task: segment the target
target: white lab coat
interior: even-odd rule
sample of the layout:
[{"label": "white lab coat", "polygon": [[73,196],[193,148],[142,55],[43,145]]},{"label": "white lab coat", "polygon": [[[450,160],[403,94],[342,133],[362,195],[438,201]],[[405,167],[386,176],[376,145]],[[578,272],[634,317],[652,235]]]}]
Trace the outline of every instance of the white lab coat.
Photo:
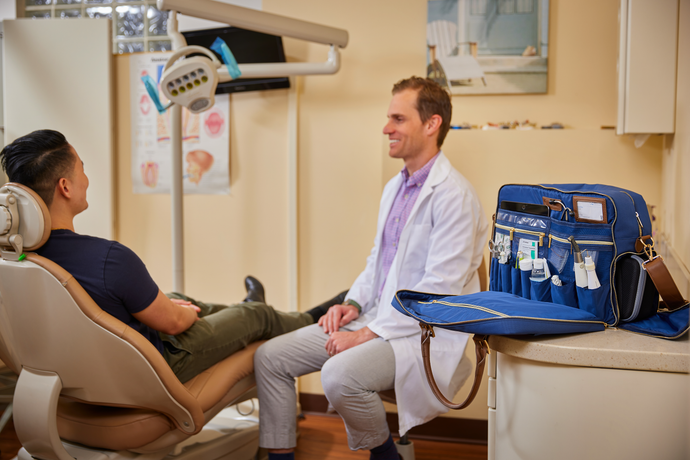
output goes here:
[{"label": "white lab coat", "polygon": [[[381,273],[380,247],[386,220],[396,195],[403,181],[402,175],[398,174],[385,186],[381,200],[375,241],[365,269],[357,278],[346,297],[360,303],[364,314],[351,325],[351,329],[367,326],[375,333],[391,343],[395,355],[396,373],[395,386],[401,434],[447,411],[431,392],[425,377],[421,354],[420,336],[421,330],[417,321],[401,314],[391,306],[396,290],[403,289],[444,294],[466,294],[479,291],[478,269],[481,262],[488,231],[488,223],[473,187],[451,164],[441,151],[416,201],[400,237],[398,248],[380,298],[377,297]],[[460,365],[469,335],[435,328],[436,337],[431,341],[432,366],[439,388],[448,397],[453,397],[470,374],[471,368],[466,358]]]}]

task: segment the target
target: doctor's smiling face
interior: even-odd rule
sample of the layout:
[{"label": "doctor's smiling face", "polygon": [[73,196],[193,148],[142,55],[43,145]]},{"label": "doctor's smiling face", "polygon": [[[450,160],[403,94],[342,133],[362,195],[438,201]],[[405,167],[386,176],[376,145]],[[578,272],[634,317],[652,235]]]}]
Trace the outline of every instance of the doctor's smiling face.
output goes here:
[{"label": "doctor's smiling face", "polygon": [[412,157],[422,150],[424,145],[423,138],[423,125],[419,113],[416,108],[417,95],[417,91],[411,89],[407,89],[394,95],[391,101],[387,115],[388,121],[384,127],[383,133],[389,136],[389,155],[394,158],[405,159]]},{"label": "doctor's smiling face", "polygon": [[419,90],[407,88],[397,92],[393,95],[387,114],[388,120],[382,132],[389,137],[389,155],[393,158],[403,159],[410,175],[420,168],[432,157],[438,152],[437,139],[441,119],[439,115],[433,115],[426,122],[422,121],[417,105]]}]

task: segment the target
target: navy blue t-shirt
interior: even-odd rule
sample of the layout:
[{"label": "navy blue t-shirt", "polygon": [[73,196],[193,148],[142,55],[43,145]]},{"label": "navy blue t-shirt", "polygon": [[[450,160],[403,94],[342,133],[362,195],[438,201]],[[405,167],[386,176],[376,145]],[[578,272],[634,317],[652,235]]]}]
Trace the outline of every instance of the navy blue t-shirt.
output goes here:
[{"label": "navy blue t-shirt", "polygon": [[132,316],[148,307],[157,297],[159,290],[140,258],[132,251],[120,243],[100,238],[76,234],[68,229],[52,230],[47,243],[36,251],[40,255],[56,263],[73,275],[100,308],[142,334],[163,354],[163,344],[157,331],[145,325]]}]

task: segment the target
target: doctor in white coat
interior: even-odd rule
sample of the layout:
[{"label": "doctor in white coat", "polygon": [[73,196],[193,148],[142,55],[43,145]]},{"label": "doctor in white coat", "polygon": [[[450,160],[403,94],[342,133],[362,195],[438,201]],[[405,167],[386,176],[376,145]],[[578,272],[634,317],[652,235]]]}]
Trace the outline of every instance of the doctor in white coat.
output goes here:
[{"label": "doctor in white coat", "polygon": [[[269,459],[294,458],[296,413],[294,377],[322,370],[322,383],[328,400],[345,421],[350,449],[369,449],[372,459],[398,459],[385,418],[385,410],[376,392],[395,388],[401,434],[447,411],[434,397],[426,381],[421,355],[420,328],[416,321],[397,312],[390,304],[397,290],[406,289],[432,293],[465,294],[479,291],[478,270],[488,234],[488,223],[473,187],[450,163],[439,149],[450,126],[451,107],[449,96],[442,88],[429,80],[413,77],[395,84],[384,132],[390,139],[390,156],[402,159],[406,167],[385,186],[382,196],[374,245],[364,269],[350,289],[343,304],[330,307],[316,324],[273,339],[259,348],[255,356],[255,371],[261,408],[260,427],[260,446],[269,449]],[[439,389],[447,396],[453,397],[469,375],[472,368],[464,353],[468,335],[436,329],[436,337],[431,344],[431,359]]]}]

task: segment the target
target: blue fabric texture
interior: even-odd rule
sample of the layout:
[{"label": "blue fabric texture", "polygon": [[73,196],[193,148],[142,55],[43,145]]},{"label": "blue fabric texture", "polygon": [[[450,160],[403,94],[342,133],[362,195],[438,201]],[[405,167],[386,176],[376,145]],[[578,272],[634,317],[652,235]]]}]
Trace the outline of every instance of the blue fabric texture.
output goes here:
[{"label": "blue fabric texture", "polygon": [[36,251],[40,255],[56,263],[73,275],[99,307],[146,337],[163,354],[163,344],[157,332],[137,320],[132,315],[145,309],[154,301],[159,291],[158,287],[151,277],[141,259],[132,251],[119,243],[91,236],[81,235],[65,229],[53,230],[46,244]]},{"label": "blue fabric texture", "polygon": [[[498,259],[491,258],[489,291],[465,296],[450,296],[399,291],[392,305],[402,313],[430,325],[463,332],[488,335],[559,334],[603,330],[605,326],[616,326],[629,331],[662,338],[676,338],[688,331],[690,320],[687,306],[673,312],[661,312],[645,320],[619,325],[619,311],[613,283],[616,261],[619,255],[636,252],[635,243],[641,235],[651,235],[651,221],[645,201],[638,193],[616,187],[596,184],[547,184],[537,185],[509,184],[501,187],[498,196],[493,239],[500,233],[503,241],[509,240],[511,256],[507,264],[500,264]],[[513,273],[522,239],[538,242],[538,257],[547,259],[550,273],[559,276],[562,285],[556,286],[549,280],[537,282],[530,279],[530,271]],[[574,237],[582,251],[595,261],[596,274],[601,286],[595,289],[575,287],[574,258],[569,237]],[[554,204],[546,217],[500,208],[503,201],[537,204]],[[582,219],[577,203],[602,203],[602,221],[592,218]]]},{"label": "blue fabric texture", "polygon": [[688,331],[689,325],[689,314],[690,306],[686,306],[672,312],[659,312],[654,316],[641,320],[629,323],[621,323],[618,327],[622,329],[646,335],[672,339],[677,338],[683,335]]},{"label": "blue fabric texture", "polygon": [[397,292],[393,305],[398,311],[423,323],[455,331],[477,334],[498,335],[534,335],[575,333],[600,331],[605,329],[605,324],[595,316],[585,311],[548,302],[531,301],[511,294],[500,292],[483,292],[461,296],[446,296],[402,290]]}]

